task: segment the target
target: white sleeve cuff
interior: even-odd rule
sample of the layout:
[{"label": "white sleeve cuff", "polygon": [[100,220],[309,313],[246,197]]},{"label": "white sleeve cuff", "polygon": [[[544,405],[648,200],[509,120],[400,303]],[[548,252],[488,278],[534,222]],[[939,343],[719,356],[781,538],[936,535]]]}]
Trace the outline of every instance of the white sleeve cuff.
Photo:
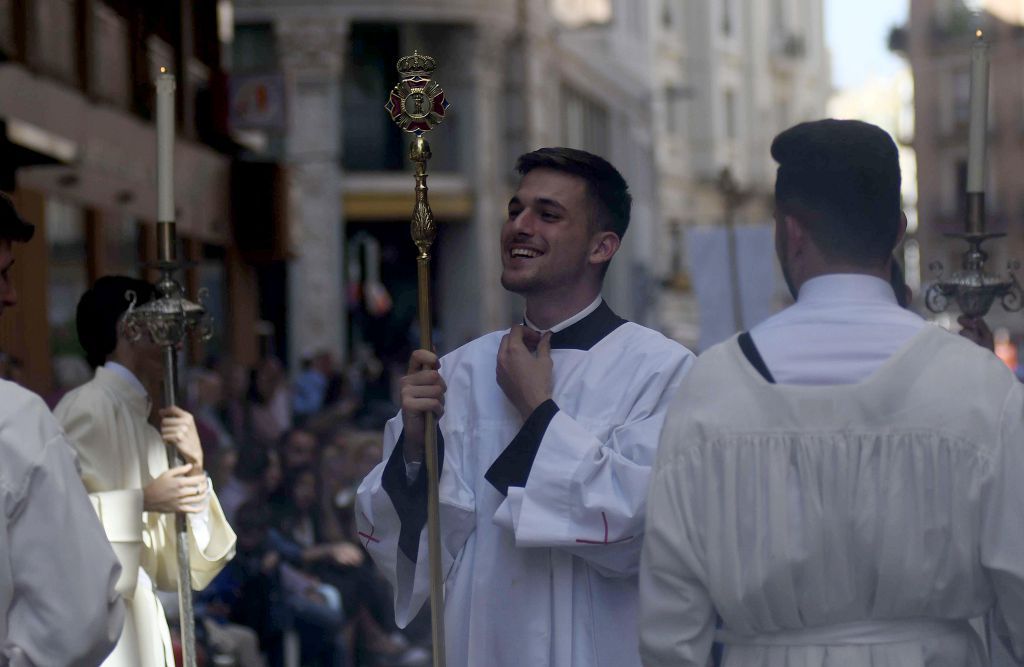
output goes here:
[{"label": "white sleeve cuff", "polygon": [[211,541],[210,526],[211,515],[210,514],[210,496],[213,492],[213,484],[211,479],[207,475],[207,491],[204,497],[202,510],[197,513],[187,515],[190,527],[196,546],[200,551],[204,551]]}]

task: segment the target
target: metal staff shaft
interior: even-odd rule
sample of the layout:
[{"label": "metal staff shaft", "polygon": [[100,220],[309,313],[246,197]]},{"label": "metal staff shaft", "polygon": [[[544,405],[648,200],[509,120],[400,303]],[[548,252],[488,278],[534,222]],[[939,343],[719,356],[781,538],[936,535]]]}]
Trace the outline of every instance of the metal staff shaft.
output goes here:
[{"label": "metal staff shaft", "polygon": [[[436,416],[428,412],[425,416],[424,446],[427,480],[427,518],[429,565],[431,593],[430,600],[432,627],[433,666],[445,667],[444,596],[444,584],[442,575],[439,507],[439,468],[436,433]],[[433,350],[430,283],[430,249],[436,234],[432,213],[429,206],[426,165],[431,155],[428,142],[420,136],[412,141],[409,158],[415,163],[416,197],[412,219],[412,237],[419,251],[417,258],[418,300],[420,336],[421,349]]]},{"label": "metal staff shaft", "polygon": [[[175,515],[175,544],[178,569],[178,595],[183,667],[196,667],[195,623],[191,584],[190,545],[186,515],[178,511]],[[164,274],[157,288],[163,293],[168,286],[180,290],[173,277],[176,247],[176,237],[175,222],[158,222],[158,257]],[[164,408],[176,406],[177,386],[177,341],[165,341],[164,350],[165,371],[164,380]],[[172,468],[183,464],[175,446],[167,445],[168,468]],[[172,298],[178,295],[164,292],[161,297]]]},{"label": "metal staff shaft", "polygon": [[[136,295],[129,292],[125,297],[131,302],[123,320],[125,331],[132,340],[146,339],[164,348],[164,407],[175,407],[177,391],[177,349],[189,333],[198,333],[201,339],[208,339],[211,334],[210,319],[202,305],[202,290],[197,304],[184,299],[182,287],[175,279],[174,273],[183,266],[176,261],[176,239],[173,186],[174,96],[175,78],[162,67],[156,83],[157,95],[157,188],[158,208],[156,229],[157,235],[158,264],[161,276],[156,286],[157,298],[138,306]],[[184,513],[176,512],[175,517],[175,538],[178,573],[179,623],[181,632],[183,667],[196,667],[195,626],[191,584],[190,549],[187,520]],[[167,446],[168,468],[178,467],[181,463],[175,446]]]},{"label": "metal staff shaft", "polygon": [[[179,622],[181,633],[183,667],[195,667],[196,663],[195,619],[192,597],[190,557],[190,539],[188,534],[186,514],[180,512],[175,513],[176,555],[178,567],[178,584]],[[176,405],[177,371],[177,352],[175,346],[166,346],[164,350],[165,364],[164,389],[164,407],[172,407]],[[167,446],[168,468],[177,467],[183,463],[174,446]]]}]

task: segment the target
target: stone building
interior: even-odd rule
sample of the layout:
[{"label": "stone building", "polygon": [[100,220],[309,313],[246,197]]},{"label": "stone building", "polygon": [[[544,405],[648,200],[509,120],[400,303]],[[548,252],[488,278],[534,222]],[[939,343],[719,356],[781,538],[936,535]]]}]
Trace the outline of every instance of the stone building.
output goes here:
[{"label": "stone building", "polygon": [[769,152],[770,142],[779,131],[799,122],[823,117],[830,92],[829,60],[824,41],[823,0],[663,0],[657,14],[659,78],[657,92],[659,117],[658,166],[664,221],[660,227],[662,247],[669,248],[661,265],[669,277],[661,301],[661,326],[673,336],[696,347],[699,318],[691,287],[694,276],[685,274],[686,254],[683,245],[687,230],[695,226],[722,225],[730,215],[720,176],[727,167],[740,196],[733,217],[737,225],[770,223],[775,166]]},{"label": "stone building", "polygon": [[323,1],[243,0],[236,3],[235,75],[281,72],[288,119],[280,128],[253,133],[252,161],[277,157],[287,166],[290,256],[280,281],[288,311],[281,325],[288,340],[286,352],[293,362],[315,349],[327,349],[340,356],[357,355],[369,345],[382,357],[403,358],[416,312],[415,263],[408,230],[413,182],[406,154],[409,139],[394,127],[382,108],[396,80],[395,61],[417,49],[439,61],[436,77],[452,106],[444,123],[428,135],[434,156],[429,166],[430,201],[439,226],[433,271],[438,348],[448,350],[487,331],[506,326],[521,314],[521,303],[500,287],[499,231],[515,181],[512,165],[517,155],[540,146],[562,144],[591,150],[610,158],[633,185],[636,201],[634,222],[606,283],[608,300],[627,317],[644,321],[654,300],[654,262],[658,209],[651,114],[651,0],[549,2],[545,0]]},{"label": "stone building", "polygon": [[237,247],[230,204],[231,150],[224,123],[223,20],[218,20],[218,3],[193,0],[171,3],[133,2],[129,0],[0,0],[0,188],[12,193],[24,217],[37,226],[33,242],[15,248],[20,258],[12,272],[22,303],[0,317],[0,351],[22,360],[25,385],[44,394],[63,381],[78,351],[73,317],[79,296],[97,276],[115,272],[142,276],[142,261],[156,259],[153,221],[156,216],[154,98],[153,80],[161,65],[178,75],[175,168],[177,218],[183,256],[197,263],[183,278],[190,291],[208,287],[218,332],[204,353],[231,354],[247,362],[257,353],[253,326],[258,308],[254,274]]}]

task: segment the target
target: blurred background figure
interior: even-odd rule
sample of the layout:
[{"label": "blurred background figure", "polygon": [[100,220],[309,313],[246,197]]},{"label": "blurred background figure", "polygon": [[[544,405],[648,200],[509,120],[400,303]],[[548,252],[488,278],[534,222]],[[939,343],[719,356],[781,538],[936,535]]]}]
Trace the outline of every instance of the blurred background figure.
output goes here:
[{"label": "blurred background figure", "polygon": [[330,352],[322,350],[310,355],[303,356],[302,369],[294,383],[293,411],[296,421],[302,422],[325,407],[329,389],[337,376],[334,365],[334,360]]},{"label": "blurred background figure", "polygon": [[246,420],[250,438],[256,442],[267,444],[276,442],[291,424],[292,412],[288,383],[281,361],[275,357],[268,357],[263,359],[251,373],[250,382],[247,395]]}]

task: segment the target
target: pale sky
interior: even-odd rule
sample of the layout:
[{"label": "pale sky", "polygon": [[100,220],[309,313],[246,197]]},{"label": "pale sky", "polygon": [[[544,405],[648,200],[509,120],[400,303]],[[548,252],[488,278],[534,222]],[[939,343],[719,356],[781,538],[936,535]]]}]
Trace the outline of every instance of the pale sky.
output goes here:
[{"label": "pale sky", "polygon": [[891,27],[905,23],[909,6],[909,0],[824,0],[826,42],[832,57],[832,81],[834,89],[839,90],[860,84],[875,75],[890,74],[901,65],[901,58],[888,51],[888,35]]}]

